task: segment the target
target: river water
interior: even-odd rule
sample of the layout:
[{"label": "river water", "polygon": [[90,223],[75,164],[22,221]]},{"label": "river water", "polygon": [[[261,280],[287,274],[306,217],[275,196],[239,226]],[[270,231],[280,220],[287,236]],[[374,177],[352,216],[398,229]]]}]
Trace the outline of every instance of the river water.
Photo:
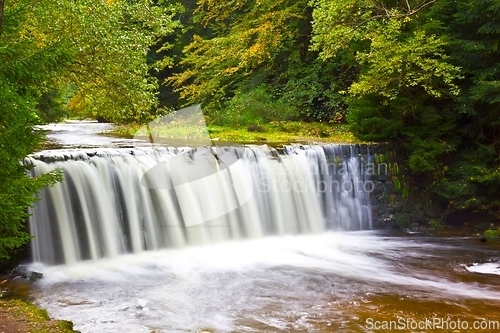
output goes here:
[{"label": "river water", "polygon": [[[36,303],[47,309],[52,317],[74,321],[75,329],[85,333],[132,332],[136,333],[201,332],[437,332],[496,332],[500,330],[500,243],[492,241],[482,243],[474,237],[429,237],[421,235],[397,235],[383,231],[330,232],[323,234],[273,237],[251,240],[226,241],[220,244],[154,251],[59,266],[33,265],[45,275],[35,286],[34,298]],[[73,124],[56,126],[58,131],[50,133],[51,139],[67,148],[76,148],[88,145],[116,146],[115,139],[124,145],[135,143],[96,135],[104,125],[83,123],[84,135],[75,130],[83,124]],[[79,137],[85,138],[85,142],[78,141]]]}]

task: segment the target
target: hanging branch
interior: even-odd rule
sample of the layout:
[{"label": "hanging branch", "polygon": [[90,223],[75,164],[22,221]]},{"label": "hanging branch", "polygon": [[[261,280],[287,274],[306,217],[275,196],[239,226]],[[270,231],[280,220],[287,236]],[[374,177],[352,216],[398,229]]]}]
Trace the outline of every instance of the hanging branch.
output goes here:
[{"label": "hanging branch", "polygon": [[415,15],[420,11],[425,8],[433,4],[437,0],[425,0],[420,2],[415,6],[411,8],[410,2],[406,0],[406,8],[402,7],[402,12],[395,14],[391,12],[389,8],[387,8],[383,1],[378,2],[374,1],[374,8],[381,14],[374,15],[367,19],[359,23],[352,24],[353,26],[352,30],[355,30],[360,27],[371,21],[379,19],[388,18],[394,18],[398,19]]}]

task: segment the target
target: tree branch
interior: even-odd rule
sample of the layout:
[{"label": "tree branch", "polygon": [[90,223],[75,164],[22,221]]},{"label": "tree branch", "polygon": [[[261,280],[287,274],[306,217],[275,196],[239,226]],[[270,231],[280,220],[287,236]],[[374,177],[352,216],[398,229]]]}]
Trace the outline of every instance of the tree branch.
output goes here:
[{"label": "tree branch", "polygon": [[395,15],[391,14],[389,8],[388,10],[382,0],[378,5],[374,2],[374,7],[380,11],[385,13],[381,14],[375,15],[361,22],[362,23],[355,24],[351,31],[353,31],[367,23],[374,20],[384,18],[393,18],[400,19],[405,17],[409,17],[414,15],[426,7],[437,1],[435,0],[428,0],[430,1],[425,1],[412,9],[408,1],[406,1],[407,7],[406,13],[403,13]]}]

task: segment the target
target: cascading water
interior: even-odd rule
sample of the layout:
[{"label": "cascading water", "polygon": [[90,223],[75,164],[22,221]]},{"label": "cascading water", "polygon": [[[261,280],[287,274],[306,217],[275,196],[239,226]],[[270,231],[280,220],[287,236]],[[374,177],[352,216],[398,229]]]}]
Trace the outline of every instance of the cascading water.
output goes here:
[{"label": "cascading water", "polygon": [[335,145],[313,146],[292,145],[285,147],[282,154],[266,146],[191,148],[154,148],[134,149],[59,151],[46,152],[30,157],[29,161],[35,165],[31,176],[43,174],[54,168],[61,168],[64,172],[64,181],[39,193],[40,199],[31,211],[30,230],[35,237],[32,243],[34,260],[47,264],[69,264],[84,260],[112,257],[126,253],[138,253],[148,250],[215,243],[227,240],[258,238],[268,235],[303,234],[319,233],[328,229],[358,230],[371,228],[370,193],[373,188],[369,181],[372,153],[367,146],[351,145]]},{"label": "cascading water", "polygon": [[[471,325],[459,331],[470,331],[475,321],[499,332],[500,290],[498,243],[493,241],[482,243],[475,238],[449,237],[401,236],[390,231],[350,231],[370,228],[370,193],[381,178],[369,180],[371,174],[382,175],[386,171],[380,163],[374,171],[372,147],[361,145],[293,145],[277,150],[265,146],[197,148],[154,148],[140,138],[157,135],[153,125],[132,141],[97,135],[105,125],[88,122],[71,122],[48,126],[50,140],[68,150],[47,151],[31,156],[27,161],[36,165],[33,176],[59,166],[64,171],[65,181],[42,192],[30,220],[35,261],[31,267],[45,276],[33,285],[32,298],[54,318],[71,320],[76,330],[85,333],[193,333],[268,332],[287,333],[388,331],[382,323],[397,322],[398,330],[415,331],[423,324],[444,322],[451,329],[458,322]],[[211,145],[206,132],[204,141],[197,146]],[[199,129],[202,114],[193,124]]]}]

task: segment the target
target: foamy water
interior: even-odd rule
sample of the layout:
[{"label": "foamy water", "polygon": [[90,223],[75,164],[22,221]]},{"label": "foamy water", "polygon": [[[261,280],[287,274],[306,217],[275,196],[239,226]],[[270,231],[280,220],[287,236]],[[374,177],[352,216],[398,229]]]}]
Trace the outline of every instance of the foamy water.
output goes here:
[{"label": "foamy water", "polygon": [[[359,305],[373,303],[373,297],[390,294],[419,299],[432,299],[440,302],[487,301],[500,299],[500,290],[495,286],[459,278],[465,275],[473,279],[476,274],[460,268],[469,264],[448,256],[465,250],[452,243],[437,244],[427,239],[386,237],[371,232],[331,233],[315,236],[271,237],[259,240],[231,242],[210,246],[149,252],[93,262],[85,262],[69,266],[41,267],[45,276],[39,283],[36,299],[54,317],[72,320],[81,332],[165,332],[197,332],[204,329],[214,332],[322,332],[325,328],[342,322],[349,327],[359,325],[360,320],[354,313]],[[475,254],[483,259],[485,254],[480,251]]]}]

